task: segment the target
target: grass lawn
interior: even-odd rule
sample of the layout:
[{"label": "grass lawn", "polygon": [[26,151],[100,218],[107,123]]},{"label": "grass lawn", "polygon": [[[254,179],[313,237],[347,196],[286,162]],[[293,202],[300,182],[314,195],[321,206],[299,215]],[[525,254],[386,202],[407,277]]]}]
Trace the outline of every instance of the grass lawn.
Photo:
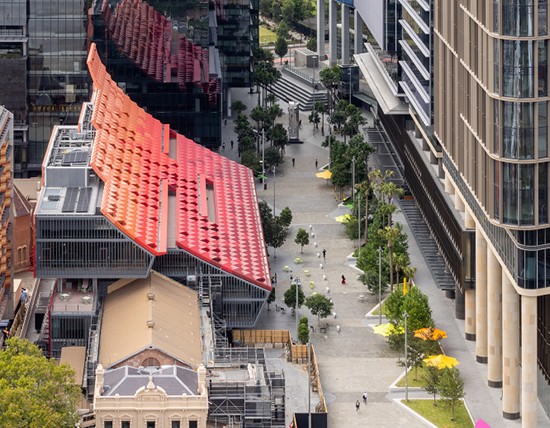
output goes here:
[{"label": "grass lawn", "polygon": [[264,40],[269,43],[273,43],[276,41],[277,37],[276,33],[273,33],[275,32],[269,30],[263,26],[260,26],[259,31],[259,38],[261,43],[265,42],[264,41]]},{"label": "grass lawn", "polygon": [[[382,304],[382,315],[386,315],[385,304],[385,300]],[[372,315],[379,315],[379,310],[377,309],[376,311],[372,312]]]},{"label": "grass lawn", "polygon": [[407,402],[403,399],[401,402],[440,428],[463,427],[473,427],[474,425],[465,406],[461,403],[455,407],[455,417],[456,421],[451,421],[452,413],[451,406],[443,403],[439,400],[437,400],[438,405],[434,408],[433,404],[433,400],[410,400]]},{"label": "grass lawn", "polygon": [[[409,370],[408,375],[408,387],[424,387],[426,383],[423,379],[424,371],[424,364],[423,364],[418,368],[417,381],[414,381],[415,369],[413,368]],[[398,387],[405,387],[405,376],[395,385]],[[404,366],[403,369],[404,371]]]}]

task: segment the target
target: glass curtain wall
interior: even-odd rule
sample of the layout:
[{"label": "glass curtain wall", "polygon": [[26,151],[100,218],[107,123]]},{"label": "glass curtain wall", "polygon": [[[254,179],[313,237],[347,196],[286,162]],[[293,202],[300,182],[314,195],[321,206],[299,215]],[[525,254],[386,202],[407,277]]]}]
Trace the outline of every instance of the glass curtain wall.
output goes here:
[{"label": "glass curtain wall", "polygon": [[29,17],[28,21],[29,41],[28,103],[29,107],[29,160],[28,167],[29,175],[36,175],[40,174],[43,157],[54,125],[65,124],[77,124],[82,103],[89,99],[89,91],[86,62],[87,53],[86,36],[86,19],[89,3],[85,0],[28,0]]}]

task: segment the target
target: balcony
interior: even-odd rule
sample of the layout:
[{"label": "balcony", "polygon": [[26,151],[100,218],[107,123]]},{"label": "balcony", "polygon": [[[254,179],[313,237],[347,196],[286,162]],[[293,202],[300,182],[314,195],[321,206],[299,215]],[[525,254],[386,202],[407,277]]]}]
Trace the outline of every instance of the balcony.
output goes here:
[{"label": "balcony", "polygon": [[83,280],[68,280],[61,286],[61,292],[57,287],[53,300],[53,304],[52,313],[65,312],[92,312],[95,304],[95,298],[91,284],[87,278]]}]

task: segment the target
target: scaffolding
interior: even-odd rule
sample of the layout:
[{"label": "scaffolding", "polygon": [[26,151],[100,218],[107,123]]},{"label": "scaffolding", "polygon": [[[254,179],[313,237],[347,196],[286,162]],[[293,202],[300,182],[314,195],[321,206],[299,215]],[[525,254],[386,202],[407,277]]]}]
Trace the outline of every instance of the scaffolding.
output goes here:
[{"label": "scaffolding", "polygon": [[209,419],[215,421],[222,421],[233,427],[252,428],[270,428],[285,427],[285,380],[282,368],[267,365],[263,348],[216,348],[214,352],[214,362],[209,368]]}]

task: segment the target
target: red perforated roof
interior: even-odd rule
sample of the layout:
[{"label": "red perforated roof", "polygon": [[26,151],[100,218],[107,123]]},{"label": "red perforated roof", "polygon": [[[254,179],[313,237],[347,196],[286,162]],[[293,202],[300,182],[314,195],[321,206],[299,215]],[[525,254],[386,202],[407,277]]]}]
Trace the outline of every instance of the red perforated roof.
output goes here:
[{"label": "red perforated roof", "polygon": [[[253,177],[249,169],[215,153],[174,132],[140,108],[124,94],[106,71],[95,48],[93,44],[87,60],[96,91],[91,122],[97,130],[91,158],[91,167],[105,183],[101,211],[117,228],[157,256],[167,252],[167,222],[177,221],[176,245],[205,261],[258,286],[271,290],[269,271]],[[168,188],[177,194],[177,219],[168,218]],[[169,138],[177,138],[177,162],[169,157]],[[214,196],[214,204],[207,202],[207,187]],[[215,214],[207,211],[215,206]]]}]

